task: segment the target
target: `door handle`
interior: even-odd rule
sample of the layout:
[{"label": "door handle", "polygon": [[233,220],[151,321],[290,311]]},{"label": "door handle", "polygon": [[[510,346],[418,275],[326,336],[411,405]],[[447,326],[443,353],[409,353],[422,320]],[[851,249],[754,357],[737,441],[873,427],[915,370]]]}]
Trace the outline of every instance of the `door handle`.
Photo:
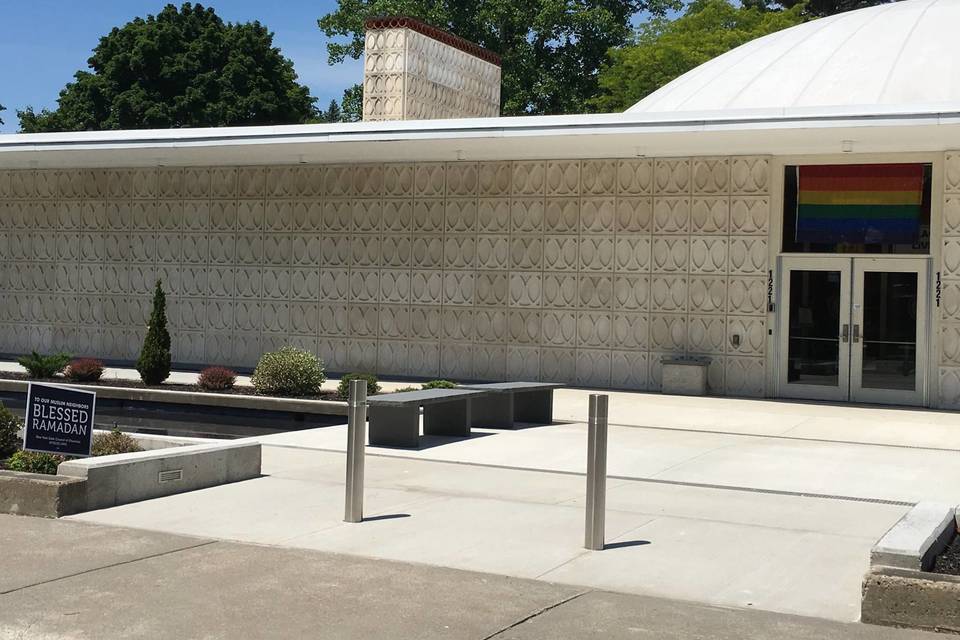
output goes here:
[{"label": "door handle", "polygon": [[841,334],[841,341],[845,343],[849,341],[849,324],[843,324]]},{"label": "door handle", "polygon": [[860,340],[860,329],[859,324],[853,324],[853,335],[852,342],[857,344]]}]

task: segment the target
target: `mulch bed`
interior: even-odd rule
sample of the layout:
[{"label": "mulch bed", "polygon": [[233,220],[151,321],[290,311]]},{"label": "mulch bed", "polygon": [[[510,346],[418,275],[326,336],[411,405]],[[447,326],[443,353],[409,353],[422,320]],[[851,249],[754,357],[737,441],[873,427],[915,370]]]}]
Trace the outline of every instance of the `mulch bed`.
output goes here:
[{"label": "mulch bed", "polygon": [[236,386],[232,389],[221,391],[211,391],[203,389],[196,385],[165,383],[161,385],[146,385],[140,381],[124,379],[106,379],[95,382],[74,382],[62,377],[43,379],[30,378],[26,373],[4,372],[0,374],[0,379],[59,384],[73,384],[87,386],[115,387],[169,391],[196,392],[229,395],[252,395],[266,397],[275,397],[287,399],[328,400],[341,401],[335,391],[323,391],[317,396],[271,396],[267,394],[260,394],[251,386]]},{"label": "mulch bed", "polygon": [[951,543],[936,559],[932,570],[936,573],[955,575],[960,575],[960,536],[955,536]]}]

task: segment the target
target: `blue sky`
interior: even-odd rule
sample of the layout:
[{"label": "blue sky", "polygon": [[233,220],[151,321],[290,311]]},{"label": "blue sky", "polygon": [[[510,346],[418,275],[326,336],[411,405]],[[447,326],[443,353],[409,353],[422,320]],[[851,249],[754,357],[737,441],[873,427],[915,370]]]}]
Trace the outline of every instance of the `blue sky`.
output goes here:
[{"label": "blue sky", "polygon": [[[86,68],[86,61],[101,36],[134,17],[154,14],[168,3],[164,0],[0,0],[0,103],[8,108],[0,116],[6,123],[0,126],[0,133],[11,133],[17,130],[16,109],[29,105],[38,109],[55,107],[58,93],[78,69]],[[362,63],[351,60],[332,67],[327,64],[326,38],[316,25],[316,19],[336,7],[336,0],[212,0],[203,4],[213,6],[222,18],[229,21],[259,20],[275,33],[275,43],[294,64],[302,82],[308,86],[320,105],[326,106],[333,97],[340,98],[344,89],[361,79]]]}]

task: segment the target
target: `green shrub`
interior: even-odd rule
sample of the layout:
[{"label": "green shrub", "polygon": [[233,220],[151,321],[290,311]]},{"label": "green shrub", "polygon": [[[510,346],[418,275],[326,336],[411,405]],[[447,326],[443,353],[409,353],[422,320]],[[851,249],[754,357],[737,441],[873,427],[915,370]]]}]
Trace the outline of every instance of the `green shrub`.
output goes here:
[{"label": "green shrub", "polygon": [[93,436],[91,452],[93,456],[102,456],[143,451],[143,449],[135,439],[118,429],[115,429],[108,433],[98,433]]},{"label": "green shrub", "polygon": [[170,340],[165,312],[165,297],[161,281],[157,280],[155,288],[152,311],[145,339],[137,363],[136,368],[145,384],[150,385],[156,385],[160,384],[169,377],[171,365]]},{"label": "green shrub", "polygon": [[63,456],[49,453],[33,452],[20,450],[13,454],[8,463],[8,468],[15,471],[52,475],[56,475],[58,465],[67,459]]},{"label": "green shrub", "polygon": [[94,382],[100,380],[104,370],[104,366],[103,362],[97,359],[89,358],[79,358],[71,361],[64,371],[64,375],[70,380],[78,382]]},{"label": "green shrub", "polygon": [[0,460],[5,459],[12,455],[19,449],[21,441],[18,432],[22,426],[22,422],[0,402]]},{"label": "green shrub", "polygon": [[350,382],[353,380],[366,380],[367,396],[378,394],[380,390],[377,377],[373,374],[355,373],[351,373],[343,376],[338,386],[337,393],[338,397],[342,399],[348,399],[350,391]]},{"label": "green shrub", "polygon": [[418,391],[421,389],[416,387],[410,386],[407,387],[397,388],[394,392],[394,393],[398,393],[407,392]]},{"label": "green shrub", "polygon": [[453,389],[457,387],[456,383],[446,380],[433,380],[427,382],[422,385],[422,389],[426,390],[433,389]]},{"label": "green shrub", "polygon": [[71,359],[70,355],[62,353],[45,356],[34,351],[29,355],[18,358],[17,363],[26,368],[31,378],[51,378],[62,371],[68,364]]},{"label": "green shrub", "polygon": [[207,391],[222,391],[232,389],[236,383],[237,374],[232,370],[224,367],[216,366],[204,368],[199,375],[197,383],[200,388]]},{"label": "green shrub", "polygon": [[252,377],[252,383],[257,392],[261,394],[289,396],[314,396],[319,394],[321,386],[325,380],[324,366],[321,360],[313,354],[287,345],[278,351],[265,353],[260,359]]}]

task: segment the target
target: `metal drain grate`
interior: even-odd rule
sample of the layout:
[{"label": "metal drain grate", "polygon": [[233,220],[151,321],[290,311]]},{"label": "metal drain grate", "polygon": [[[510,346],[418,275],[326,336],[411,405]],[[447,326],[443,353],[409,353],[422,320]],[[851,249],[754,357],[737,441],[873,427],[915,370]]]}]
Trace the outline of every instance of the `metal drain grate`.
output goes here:
[{"label": "metal drain grate", "polygon": [[158,479],[159,483],[163,483],[182,480],[183,476],[183,469],[177,469],[175,470],[161,471],[158,475]]}]

